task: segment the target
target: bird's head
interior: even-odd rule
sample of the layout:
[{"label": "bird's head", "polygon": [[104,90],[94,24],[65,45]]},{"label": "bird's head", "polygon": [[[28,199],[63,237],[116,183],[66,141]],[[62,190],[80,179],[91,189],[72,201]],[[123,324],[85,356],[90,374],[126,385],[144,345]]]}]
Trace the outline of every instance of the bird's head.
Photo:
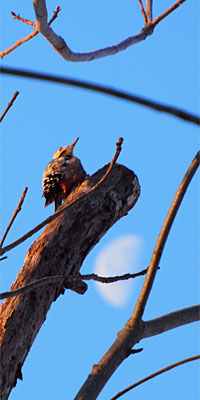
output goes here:
[{"label": "bird's head", "polygon": [[73,150],[75,145],[79,139],[78,137],[73,143],[66,147],[62,147],[58,149],[55,153],[53,157],[53,159],[56,159],[60,157],[71,156],[73,156]]}]

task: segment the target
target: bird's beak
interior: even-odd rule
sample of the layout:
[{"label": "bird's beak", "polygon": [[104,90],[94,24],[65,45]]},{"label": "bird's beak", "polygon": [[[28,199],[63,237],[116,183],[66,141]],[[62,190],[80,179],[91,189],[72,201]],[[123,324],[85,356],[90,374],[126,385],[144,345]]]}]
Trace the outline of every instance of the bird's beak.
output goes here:
[{"label": "bird's beak", "polygon": [[73,154],[73,150],[75,145],[79,139],[79,137],[73,142],[72,143],[72,144],[68,146],[69,150],[70,150],[71,154]]}]

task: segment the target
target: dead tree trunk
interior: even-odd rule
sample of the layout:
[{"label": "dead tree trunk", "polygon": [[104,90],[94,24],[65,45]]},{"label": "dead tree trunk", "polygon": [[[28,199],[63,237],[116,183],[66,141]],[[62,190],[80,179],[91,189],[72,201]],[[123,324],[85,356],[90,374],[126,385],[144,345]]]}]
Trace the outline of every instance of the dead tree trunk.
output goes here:
[{"label": "dead tree trunk", "polygon": [[[135,174],[124,166],[117,164],[113,168],[107,178],[96,188],[92,192],[90,190],[106,172],[107,165],[89,178],[88,183],[84,183],[73,193],[67,199],[64,205],[70,204],[85,193],[79,200],[61,215],[51,222],[28,250],[24,265],[11,288],[11,292],[40,278],[58,275],[70,275],[78,273],[85,258],[90,251],[112,225],[132,208],[138,199],[140,191],[138,180]],[[1,400],[6,400],[11,390],[16,384],[17,378],[22,378],[21,369],[25,359],[38,332],[44,321],[53,301],[59,296],[63,289],[64,281],[49,284],[33,289],[25,294],[6,299],[1,308],[1,365],[2,369],[1,378]],[[74,287],[76,291],[84,293],[87,286],[82,282],[81,286]]]}]

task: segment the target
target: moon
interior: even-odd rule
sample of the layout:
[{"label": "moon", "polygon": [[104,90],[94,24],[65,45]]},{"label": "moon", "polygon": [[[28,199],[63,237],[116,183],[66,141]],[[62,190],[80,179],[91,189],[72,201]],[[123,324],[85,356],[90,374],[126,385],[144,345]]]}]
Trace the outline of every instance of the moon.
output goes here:
[{"label": "moon", "polygon": [[[103,248],[97,256],[95,262],[95,273],[100,276],[112,276],[121,275],[127,273],[133,273],[137,270],[138,262],[140,257],[142,245],[142,240],[140,236],[135,234],[125,234],[111,241],[105,246]],[[112,305],[118,307],[124,306],[127,302],[130,295],[131,290],[133,286],[133,280],[127,280],[129,281],[115,282],[117,283],[106,284],[95,282],[97,290],[104,299],[106,301]]]}]

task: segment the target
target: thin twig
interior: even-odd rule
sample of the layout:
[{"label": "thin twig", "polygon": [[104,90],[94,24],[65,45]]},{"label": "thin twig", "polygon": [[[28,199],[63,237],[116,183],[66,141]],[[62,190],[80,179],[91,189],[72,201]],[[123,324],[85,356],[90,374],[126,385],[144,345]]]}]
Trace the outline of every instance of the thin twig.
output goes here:
[{"label": "thin twig", "polygon": [[166,242],[171,228],[173,223],[186,191],[200,163],[200,152],[198,152],[193,160],[186,173],[176,193],[163,225],[157,240],[150,263],[144,284],[136,305],[132,318],[137,320],[141,319],[149,296],[155,277],[157,270],[164,248]]},{"label": "thin twig", "polygon": [[10,229],[17,215],[21,210],[22,205],[28,189],[26,186],[25,188],[22,195],[20,200],[16,208],[8,226],[6,229],[6,230],[0,243],[0,248],[1,248]]},{"label": "thin twig", "polygon": [[90,274],[80,275],[81,279],[84,280],[93,280],[99,282],[108,284],[111,283],[124,280],[133,279],[139,276],[145,275],[146,274],[148,269],[144,269],[139,272],[134,274],[128,273],[124,274],[120,276],[108,277],[102,277],[95,274]]},{"label": "thin twig", "polygon": [[176,9],[187,0],[179,0],[167,10],[164,12],[159,16],[152,21],[152,24],[154,27],[161,21],[165,18]]},{"label": "thin twig", "polygon": [[30,33],[30,34],[23,38],[19,40],[17,40],[17,42],[7,49],[1,52],[0,53],[0,57],[2,60],[4,56],[9,54],[10,53],[18,47],[31,39],[37,35],[38,33],[37,29],[34,29],[34,31]]},{"label": "thin twig", "polygon": [[53,23],[56,18],[57,18],[58,14],[61,10],[60,6],[57,6],[55,11],[53,11],[53,15],[49,22],[48,23],[49,27],[52,23],[52,21]]},{"label": "thin twig", "polygon": [[35,24],[34,22],[24,18],[20,17],[20,15],[17,15],[13,12],[11,12],[11,14],[13,17],[13,18],[18,20],[28,25],[34,26]]},{"label": "thin twig", "polygon": [[147,271],[147,269],[146,269],[134,274],[132,274],[128,273],[120,276],[110,277],[102,277],[95,274],[87,274],[83,275],[79,274],[73,275],[64,276],[66,275],[59,276],[55,276],[45,277],[30,283],[16,290],[2,293],[0,295],[0,300],[7,298],[13,297],[27,292],[40,286],[45,285],[51,283],[56,283],[62,281],[66,281],[67,284],[71,283],[70,282],[79,280],[83,281],[87,281],[91,280],[96,281],[107,284],[120,281],[131,279],[133,279],[139,276],[145,275]]},{"label": "thin twig", "polygon": [[121,147],[123,142],[123,138],[120,137],[118,140],[118,142],[116,144],[116,151],[114,156],[111,162],[110,163],[108,168],[106,172],[103,176],[97,183],[93,188],[92,186],[92,190],[95,190],[106,178],[109,174],[115,163],[121,151]]},{"label": "thin twig", "polygon": [[7,107],[3,113],[0,118],[0,122],[2,122],[3,119],[7,113],[10,108],[13,104],[15,100],[19,94],[19,93],[20,92],[16,91],[13,96]]},{"label": "thin twig", "polygon": [[134,384],[121,391],[111,399],[109,400],[116,400],[123,395],[132,389],[149,380],[157,376],[174,368],[178,366],[182,365],[186,363],[200,359],[200,355],[195,355],[197,356],[190,357],[186,359],[180,361],[176,363],[170,365],[148,376],[140,380]]},{"label": "thin twig", "polygon": [[200,117],[181,109],[167,105],[158,103],[158,102],[144,98],[140,96],[109,87],[85,81],[49,74],[39,73],[20,69],[5,67],[0,68],[1,73],[28,78],[35,79],[63,84],[77,87],[101,93],[132,102],[145,106],[160,112],[164,112],[184,120],[190,122],[200,125]]},{"label": "thin twig", "polygon": [[5,257],[0,258],[0,261],[2,261],[8,258],[6,257],[8,256],[3,256]]},{"label": "thin twig", "polygon": [[146,13],[144,9],[144,7],[142,1],[143,0],[138,0],[140,5],[143,17],[144,17],[145,25],[148,24],[148,21]]},{"label": "thin twig", "polygon": [[37,232],[49,223],[65,212],[67,210],[68,210],[89,193],[94,190],[106,179],[118,157],[121,150],[121,147],[123,140],[122,138],[119,138],[117,143],[116,144],[117,149],[116,150],[115,155],[108,168],[105,174],[97,183],[97,184],[90,188],[87,193],[84,193],[78,198],[65,207],[60,210],[59,210],[54,214],[47,218],[34,228],[18,239],[9,245],[4,247],[5,248],[0,248],[0,255],[2,255],[14,248],[26,240]]},{"label": "thin twig", "polygon": [[[37,29],[35,28],[33,32],[30,33],[30,34],[23,38],[19,40],[13,45],[9,48],[1,52],[0,53],[0,58],[4,58],[3,57],[11,52],[24,43],[28,41],[34,37],[39,33]],[[52,25],[50,24],[57,18],[58,14],[61,10],[59,6],[58,5],[56,9],[53,13],[53,16],[49,22],[48,25]],[[16,19],[19,19],[24,22],[29,20],[22,19],[20,17]],[[32,23],[34,27],[35,25],[35,21],[33,24],[30,20],[29,22],[31,23],[28,25],[32,25]]]}]

